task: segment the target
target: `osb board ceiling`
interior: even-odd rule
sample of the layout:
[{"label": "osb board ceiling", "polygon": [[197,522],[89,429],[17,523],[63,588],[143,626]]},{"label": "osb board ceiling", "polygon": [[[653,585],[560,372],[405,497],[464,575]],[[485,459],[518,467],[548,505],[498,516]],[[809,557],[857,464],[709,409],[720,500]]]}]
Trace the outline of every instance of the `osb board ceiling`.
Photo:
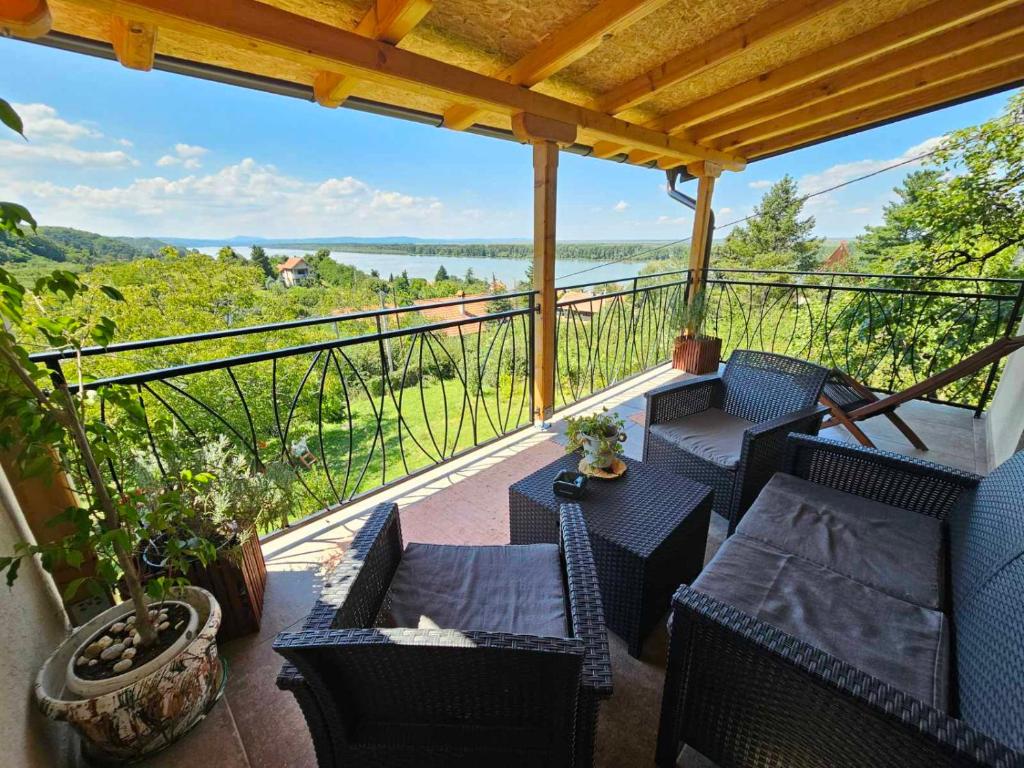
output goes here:
[{"label": "osb board ceiling", "polygon": [[[506,106],[500,113],[471,109],[480,102],[438,95],[438,89],[409,83],[409,71],[391,77],[387,34],[360,23],[374,9],[419,9],[412,23],[393,36],[402,50],[492,78],[539,49],[558,62],[532,90],[572,104],[611,114],[649,129],[644,138],[614,125],[596,128],[593,117],[580,116],[579,142],[589,145],[599,141],[602,156],[647,148],[630,156],[631,162],[677,165],[707,158],[720,162],[713,149],[729,145],[728,158],[752,159],[1024,79],[1024,55],[999,53],[970,24],[1000,13],[1008,19],[1011,30],[1024,30],[1024,0],[527,0],[291,0],[180,0],[49,0],[54,31],[106,42],[111,40],[111,14],[172,12],[176,25],[157,29],[155,53],[311,86],[324,70],[306,55],[303,39],[290,40],[294,55],[249,39],[241,46],[214,39],[205,24],[223,10],[225,19],[269,5],[341,30],[385,37],[374,74],[387,77],[342,78],[345,89],[316,94],[321,103],[341,103],[350,95],[451,118],[452,110],[469,110],[469,118],[446,122],[460,129],[476,123],[508,129],[519,90],[495,91]],[[718,99],[717,115],[742,119],[744,142],[725,143],[710,138],[697,145],[679,143],[702,133],[705,115],[687,114],[682,124],[662,119],[693,103]],[[813,88],[821,82],[817,100],[833,98],[839,117],[832,126],[818,115],[830,102],[818,106],[813,124],[772,105],[797,88]],[[906,61],[879,87],[878,63],[923,39],[922,62]],[[935,73],[937,51],[953,56],[967,45],[979,53],[968,71]],[[665,154],[651,151],[653,139],[670,130],[676,139],[665,139]],[[773,78],[776,71],[800,59],[799,73]],[[841,71],[845,90],[832,94],[830,79]],[[728,103],[731,93],[747,88],[739,107]],[[893,98],[879,105],[878,88],[890,87]],[[854,82],[862,67],[873,90]],[[859,35],[862,44],[843,49],[844,42]],[[686,62],[671,78],[673,60]],[[334,72],[352,72],[343,60]],[[766,90],[751,97],[751,83]],[[576,43],[573,55],[556,55]],[[589,37],[567,33],[589,29]]]}]

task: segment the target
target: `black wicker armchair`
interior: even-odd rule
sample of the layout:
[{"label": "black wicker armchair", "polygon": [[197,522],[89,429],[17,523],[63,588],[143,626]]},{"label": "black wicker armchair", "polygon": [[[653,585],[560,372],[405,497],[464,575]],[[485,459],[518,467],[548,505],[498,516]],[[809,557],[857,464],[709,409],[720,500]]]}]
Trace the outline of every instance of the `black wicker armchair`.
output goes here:
[{"label": "black wicker armchair", "polygon": [[774,473],[782,468],[786,436],[792,432],[816,435],[827,408],[816,405],[829,370],[809,362],[765,352],[734,350],[723,372],[670,384],[647,392],[644,461],[673,471],[714,488],[714,510],[729,520],[730,535],[747,508]]},{"label": "black wicker armchair", "polygon": [[[288,660],[278,678],[278,687],[293,692],[307,720],[320,766],[590,766],[599,701],[611,694],[610,658],[598,585],[583,516],[576,504],[561,507],[559,545],[530,545],[551,556],[562,637],[424,624],[409,626],[396,620],[403,561],[406,569],[415,551],[445,550],[446,555],[474,557],[487,550],[501,563],[532,547],[473,547],[403,546],[398,508],[386,503],[376,508],[331,577],[300,632],[279,634],[273,647]],[[494,571],[494,560],[487,561],[487,571]],[[470,578],[469,590],[481,589]],[[457,601],[449,600],[448,607],[460,608]]]},{"label": "black wicker armchair", "polygon": [[[670,648],[657,755],[659,766],[675,766],[680,744],[687,744],[722,766],[890,768],[1024,765],[1024,451],[983,479],[939,465],[812,437],[793,436],[788,474],[775,477],[767,489],[802,486],[846,506],[847,520],[870,519],[860,543],[891,534],[915,531],[923,546],[904,540],[888,546],[889,568],[858,558],[861,549],[874,558],[871,545],[842,552],[852,542],[838,526],[813,523],[827,529],[817,543],[806,527],[798,539],[776,529],[771,546],[752,524],[766,507],[762,498],[693,585],[680,587],[673,601]],[[759,564],[774,556],[788,568],[751,603],[730,597],[714,571],[749,569],[751,582],[765,583]],[[929,654],[909,642],[891,642],[930,625],[937,641]],[[842,594],[863,594],[857,612],[830,587],[833,582],[843,582]],[[813,561],[824,551],[832,561],[829,570]],[[834,503],[822,516],[836,520]],[[789,514],[796,518],[802,513],[789,503]]]}]

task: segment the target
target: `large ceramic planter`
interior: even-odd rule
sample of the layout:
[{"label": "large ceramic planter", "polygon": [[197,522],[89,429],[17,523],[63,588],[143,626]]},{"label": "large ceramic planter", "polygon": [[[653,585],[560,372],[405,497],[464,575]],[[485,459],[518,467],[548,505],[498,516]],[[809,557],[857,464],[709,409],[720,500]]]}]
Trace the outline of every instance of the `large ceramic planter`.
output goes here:
[{"label": "large ceramic planter", "polygon": [[45,662],[36,679],[35,694],[42,712],[51,719],[69,722],[83,737],[83,749],[88,757],[104,762],[130,762],[151,754],[171,744],[198,722],[220,695],[224,681],[215,638],[221,621],[220,606],[209,592],[193,586],[175,592],[174,597],[190,605],[197,612],[198,630],[182,649],[143,676],[125,674],[125,685],[107,693],[84,698],[69,692],[66,686],[66,669],[83,643],[110,624],[135,609],[130,601],[109,609],[77,629]]},{"label": "large ceramic planter", "polygon": [[675,341],[672,364],[674,368],[691,374],[702,375],[717,372],[720,360],[722,339],[714,337],[678,337]]}]

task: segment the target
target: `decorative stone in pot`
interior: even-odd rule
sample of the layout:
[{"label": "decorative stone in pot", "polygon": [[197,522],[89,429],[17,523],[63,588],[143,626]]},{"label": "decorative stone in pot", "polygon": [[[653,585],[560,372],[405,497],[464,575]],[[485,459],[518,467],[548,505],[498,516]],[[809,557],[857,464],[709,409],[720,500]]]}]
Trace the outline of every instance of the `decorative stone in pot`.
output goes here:
[{"label": "decorative stone in pot", "polygon": [[[36,678],[34,692],[41,711],[51,719],[69,722],[81,735],[86,756],[102,762],[131,762],[165,748],[193,727],[220,697],[226,677],[218,656],[216,636],[221,619],[220,606],[210,593],[195,586],[174,591],[172,600],[152,607],[160,618],[166,615],[164,631],[180,635],[154,658],[136,666],[137,650],[130,627],[135,611],[131,600],[109,609],[75,630],[47,659]],[[101,663],[113,664],[114,675],[89,680],[90,670]],[[185,627],[171,627],[171,618]]]}]

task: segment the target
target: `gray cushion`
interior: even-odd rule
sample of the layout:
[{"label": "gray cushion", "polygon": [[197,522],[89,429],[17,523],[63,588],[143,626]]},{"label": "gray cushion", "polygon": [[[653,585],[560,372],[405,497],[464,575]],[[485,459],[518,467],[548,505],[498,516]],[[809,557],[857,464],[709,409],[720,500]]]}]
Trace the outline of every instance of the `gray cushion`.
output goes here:
[{"label": "gray cushion", "polygon": [[902,601],[798,557],[737,533],[728,540],[694,583],[693,587],[816,647],[942,711],[948,710],[949,630],[947,617],[941,612]]},{"label": "gray cushion", "polygon": [[745,430],[753,426],[753,422],[734,416],[719,409],[711,407],[701,412],[669,422],[650,426],[650,431],[657,436],[687,452],[727,469],[734,469],[739,464]]},{"label": "gray cushion", "polygon": [[406,548],[390,588],[390,616],[384,622],[399,627],[492,631],[553,637],[568,637],[563,572],[559,548],[556,544],[496,546],[465,546],[410,543]]},{"label": "gray cushion", "polygon": [[928,608],[943,609],[944,564],[941,522],[935,518],[869,500],[785,474],[779,473],[766,485],[739,524],[737,531],[750,538],[761,540],[893,596]]}]

